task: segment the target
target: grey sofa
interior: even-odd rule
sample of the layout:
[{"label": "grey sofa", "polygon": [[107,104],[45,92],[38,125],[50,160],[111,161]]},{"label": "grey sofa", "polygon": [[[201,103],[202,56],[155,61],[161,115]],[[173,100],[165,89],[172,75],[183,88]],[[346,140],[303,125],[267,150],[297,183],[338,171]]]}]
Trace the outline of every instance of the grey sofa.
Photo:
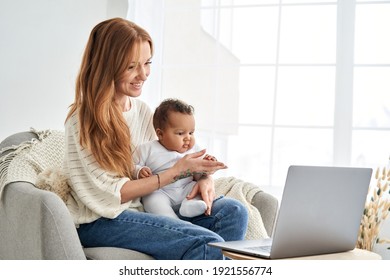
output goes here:
[{"label": "grey sofa", "polygon": [[[8,184],[4,187],[0,203],[0,259],[14,260],[21,259],[25,260],[38,259],[74,260],[87,259],[120,259],[124,260],[153,259],[152,257],[136,251],[117,248],[104,247],[98,248],[83,248],[79,239],[71,217],[65,204],[55,193],[36,188],[33,184],[21,181]],[[266,230],[270,236],[271,234],[278,207],[278,202],[276,198],[266,192],[258,192],[253,199],[252,204],[259,209]],[[0,158],[10,151],[3,148],[15,146],[38,136],[32,132],[19,132],[8,137],[0,143]]]}]

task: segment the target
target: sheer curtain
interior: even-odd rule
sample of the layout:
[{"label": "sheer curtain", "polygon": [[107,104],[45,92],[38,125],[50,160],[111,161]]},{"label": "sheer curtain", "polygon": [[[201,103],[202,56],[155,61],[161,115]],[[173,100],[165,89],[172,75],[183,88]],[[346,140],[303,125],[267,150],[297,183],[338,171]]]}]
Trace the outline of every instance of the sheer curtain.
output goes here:
[{"label": "sheer curtain", "polygon": [[292,164],[360,166],[378,167],[386,165],[390,152],[390,80],[390,1],[318,0],[187,0],[130,0],[128,17],[150,31],[156,43],[156,50],[150,82],[142,97],[153,107],[166,97],[178,97],[194,105],[196,112],[198,141],[219,159],[225,161],[229,169],[215,176],[235,176],[255,183],[276,193],[282,190],[288,166]]},{"label": "sheer curtain", "polygon": [[150,75],[147,82],[144,87],[144,92],[140,98],[144,100],[153,109],[158,105],[161,99],[162,62],[164,27],[164,0],[128,0],[128,7],[127,18],[132,21],[133,21],[148,31],[152,38],[154,43],[154,55],[152,61],[152,75]]}]

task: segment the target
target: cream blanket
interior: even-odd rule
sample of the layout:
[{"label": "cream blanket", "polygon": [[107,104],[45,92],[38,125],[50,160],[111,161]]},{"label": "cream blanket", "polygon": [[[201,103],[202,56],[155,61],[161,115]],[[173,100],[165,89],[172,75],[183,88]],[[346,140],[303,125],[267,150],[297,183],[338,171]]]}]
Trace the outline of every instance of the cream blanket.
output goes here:
[{"label": "cream blanket", "polygon": [[215,180],[215,187],[217,196],[222,195],[239,200],[241,202],[247,207],[249,216],[248,224],[248,228],[246,236],[246,239],[252,239],[267,238],[268,236],[266,229],[265,229],[261,215],[257,208],[251,204],[253,197],[262,190],[257,186],[251,183],[240,180],[233,177],[223,177]]},{"label": "cream blanket", "polygon": [[[69,188],[65,183],[60,170],[64,155],[64,132],[51,130],[39,131],[32,129],[32,132],[36,133],[38,138],[19,144],[21,145],[4,148],[1,152],[10,150],[11,152],[0,158],[0,200],[4,186],[12,182],[21,181],[33,183],[36,187],[54,192],[66,201],[67,195]],[[222,195],[236,199],[240,201],[248,208],[249,216],[249,221],[246,239],[255,239],[268,236],[263,223],[262,218],[257,208],[252,205],[251,202],[255,194],[261,191],[260,188],[250,183],[230,177],[220,178],[215,180],[216,194],[218,196]]]},{"label": "cream blanket", "polygon": [[1,158],[0,159],[0,199],[5,186],[10,183],[20,181],[36,184],[39,176],[43,171],[50,169],[58,169],[61,167],[64,155],[64,132],[47,130],[43,131],[38,131],[34,129],[30,130],[37,135],[38,138],[24,142],[19,145],[4,148],[0,152],[10,152]]}]

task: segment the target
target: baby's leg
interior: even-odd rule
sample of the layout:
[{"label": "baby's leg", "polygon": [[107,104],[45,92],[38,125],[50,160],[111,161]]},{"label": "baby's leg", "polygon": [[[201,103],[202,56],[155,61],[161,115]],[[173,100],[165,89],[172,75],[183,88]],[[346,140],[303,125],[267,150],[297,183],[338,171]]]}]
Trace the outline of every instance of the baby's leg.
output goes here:
[{"label": "baby's leg", "polygon": [[191,200],[185,199],[183,200],[180,207],[179,212],[183,217],[194,217],[205,213],[207,207],[206,203],[202,200],[200,196],[197,196],[193,199],[189,199]]},{"label": "baby's leg", "polygon": [[146,212],[161,215],[178,219],[178,216],[177,216],[172,208],[170,199],[167,195],[160,191],[155,191],[155,192],[142,198],[142,202],[145,210]]}]

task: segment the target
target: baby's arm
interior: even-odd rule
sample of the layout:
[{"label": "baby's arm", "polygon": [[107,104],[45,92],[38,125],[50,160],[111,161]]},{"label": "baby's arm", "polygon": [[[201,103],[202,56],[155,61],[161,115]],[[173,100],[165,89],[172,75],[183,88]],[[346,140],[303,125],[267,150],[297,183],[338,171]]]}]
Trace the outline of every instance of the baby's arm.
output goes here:
[{"label": "baby's arm", "polygon": [[152,172],[150,168],[146,166],[146,161],[151,142],[146,142],[146,143],[139,145],[136,149],[134,153],[133,157],[135,168],[134,173],[135,173],[134,177],[137,179],[146,178],[151,176]]}]

